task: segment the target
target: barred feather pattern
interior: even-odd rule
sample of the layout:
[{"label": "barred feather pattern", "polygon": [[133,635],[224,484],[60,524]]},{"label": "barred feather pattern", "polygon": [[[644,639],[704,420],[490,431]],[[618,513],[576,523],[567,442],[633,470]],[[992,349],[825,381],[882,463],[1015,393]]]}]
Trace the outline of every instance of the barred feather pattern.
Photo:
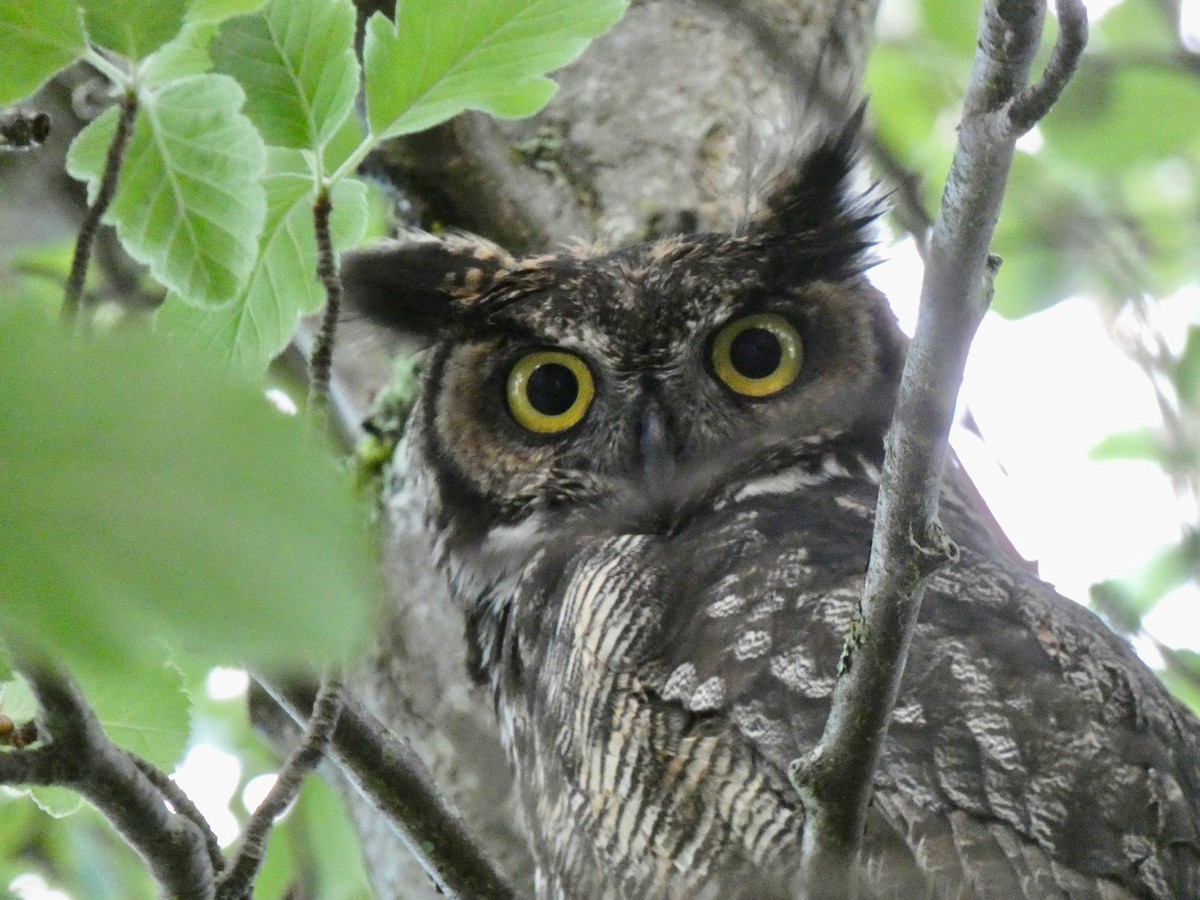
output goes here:
[{"label": "barred feather pattern", "polygon": [[[877,489],[873,463],[831,454],[784,472],[736,483],[670,534],[607,532],[564,542],[547,533],[509,576],[479,622],[478,639],[496,648],[486,669],[517,776],[538,867],[538,898],[781,898],[801,896],[797,875],[804,811],[786,776],[788,762],[814,747],[824,726],[843,638],[860,595]],[[1017,567],[994,548],[951,481],[942,504],[945,522],[962,547],[961,563],[935,576],[929,588],[879,771],[860,870],[864,895],[873,898],[1184,898],[1200,896],[1200,729],[1189,715],[1099,620]],[[453,579],[479,602],[484,577]]]},{"label": "barred feather pattern", "polygon": [[[463,236],[386,245],[348,265],[348,297],[376,319],[431,341],[392,508],[421,510],[466,621],[475,674],[490,684],[531,838],[540,900],[781,900],[805,895],[797,881],[805,812],[785,773],[820,741],[845,637],[859,602],[867,565],[882,455],[906,348],[884,297],[863,278],[877,203],[853,190],[857,117],[808,156],[768,199],[765,215],[738,234],[678,236],[608,252],[575,252],[520,261]],[[859,870],[862,897],[953,900],[1194,900],[1200,896],[1200,724],[1096,617],[1036,579],[1009,550],[964,474],[953,468],[942,493],[941,520],[962,553],[930,580],[875,782]],[[509,395],[518,363],[549,349],[573,356],[590,375],[581,418],[546,433],[520,424]],[[796,372],[763,395],[736,387],[717,366],[716,341],[731,325],[765,314],[794,331]]]}]

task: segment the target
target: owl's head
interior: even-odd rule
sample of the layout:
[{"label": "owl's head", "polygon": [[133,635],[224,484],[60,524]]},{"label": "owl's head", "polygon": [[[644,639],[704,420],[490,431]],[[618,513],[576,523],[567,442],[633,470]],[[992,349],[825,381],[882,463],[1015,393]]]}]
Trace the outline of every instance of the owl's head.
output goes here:
[{"label": "owl's head", "polygon": [[686,235],[599,253],[573,252],[516,260],[494,245],[461,235],[409,238],[349,255],[342,267],[348,298],[365,315],[430,343],[422,386],[408,434],[436,487],[437,513],[466,541],[497,525],[515,525],[536,511],[545,514],[603,505],[618,496],[652,498],[656,507],[683,507],[714,485],[764,475],[824,442],[852,442],[869,455],[877,454],[890,417],[904,346],[886,301],[862,276],[878,203],[850,187],[857,127],[853,126],[806,157],[766,201],[764,213],[739,233]]}]

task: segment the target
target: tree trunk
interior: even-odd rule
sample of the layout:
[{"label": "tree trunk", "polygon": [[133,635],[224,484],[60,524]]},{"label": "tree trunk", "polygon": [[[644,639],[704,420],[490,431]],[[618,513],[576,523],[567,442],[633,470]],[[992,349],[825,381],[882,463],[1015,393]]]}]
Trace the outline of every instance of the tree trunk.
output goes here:
[{"label": "tree trunk", "polygon": [[[682,230],[727,230],[750,215],[773,176],[815,139],[841,124],[855,108],[878,0],[640,0],[613,31],[595,42],[580,60],[555,76],[561,91],[539,117],[502,123],[474,113],[389,147],[370,162],[375,172],[397,185],[417,221],[474,230],[518,253],[544,251],[574,239],[615,245]],[[490,698],[467,677],[462,612],[452,606],[411,511],[394,497],[388,505],[388,575],[392,597],[373,657],[365,662],[352,688],[421,754],[453,802],[491,848],[522,896],[532,896],[531,865],[513,803],[508,764],[499,743]],[[385,822],[359,801],[355,811],[379,897],[432,898],[435,890]],[[340,373],[361,398],[385,376],[363,371],[358,353],[358,371]]]}]

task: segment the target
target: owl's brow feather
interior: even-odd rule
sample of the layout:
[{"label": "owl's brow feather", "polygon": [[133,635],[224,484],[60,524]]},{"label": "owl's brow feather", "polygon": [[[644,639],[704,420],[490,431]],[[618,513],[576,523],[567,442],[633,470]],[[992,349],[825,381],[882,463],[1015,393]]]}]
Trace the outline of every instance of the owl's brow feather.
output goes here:
[{"label": "owl's brow feather", "polygon": [[520,302],[561,284],[561,275],[548,264],[557,257],[538,257],[519,262],[515,268],[504,272],[466,305],[459,314],[462,324],[489,327],[496,316]]}]

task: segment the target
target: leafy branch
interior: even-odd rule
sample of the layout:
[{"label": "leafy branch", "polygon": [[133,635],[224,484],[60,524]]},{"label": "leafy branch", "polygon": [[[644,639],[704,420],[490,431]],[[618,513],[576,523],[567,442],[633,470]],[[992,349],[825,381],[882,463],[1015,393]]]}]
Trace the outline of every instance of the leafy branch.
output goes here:
[{"label": "leafy branch", "polygon": [[[0,309],[0,459],[0,516],[12,530],[0,550],[6,599],[0,629],[88,668],[88,653],[64,646],[102,647],[126,686],[161,668],[169,647],[201,645],[207,664],[238,659],[265,667],[337,657],[360,635],[376,579],[362,512],[348,495],[348,484],[296,429],[268,411],[258,388],[218,377],[202,357],[215,355],[225,368],[257,376],[295,336],[301,315],[326,307],[312,354],[312,406],[325,408],[340,289],[337,250],[362,238],[367,218],[365,186],[353,177],[359,163],[383,139],[432,126],[470,107],[515,117],[537,111],[556,89],[545,73],[572,60],[623,13],[624,0],[488,0],[466,7],[421,0],[405,3],[398,23],[376,14],[368,23],[362,65],[354,55],[355,12],[350,0],[133,0],[116,8],[91,0],[50,0],[36,11],[21,0],[0,0],[0,55],[20,62],[0,74],[0,104],[22,98],[63,65],[86,58],[121,99],[75,138],[67,170],[89,186],[89,204],[65,290],[64,311],[76,320],[99,224],[113,224],[124,247],[169,294],[156,316],[157,334],[102,335],[80,346],[27,311]],[[247,827],[237,854],[227,863],[196,805],[153,763],[118,747],[70,677],[29,657],[19,661],[39,705],[37,729],[0,715],[0,783],[64,786],[93,801],[140,853],[163,891],[172,896],[233,900],[251,895],[274,822],[324,755],[342,717],[343,690],[330,680],[303,721],[307,734]],[[480,849],[456,860],[427,845],[448,835],[448,852],[474,846],[464,823],[427,813],[421,824],[405,824],[437,882],[463,896],[512,896]],[[4,112],[5,145],[33,141],[44,119]],[[397,784],[433,787],[391,742],[383,745]],[[327,623],[313,596],[338,596],[339,621]],[[365,91],[366,134],[360,134],[351,114],[361,86]],[[256,459],[237,458],[224,438],[235,433]],[[389,813],[420,815],[392,794]],[[0,686],[17,683],[0,653]],[[156,547],[171,562],[157,565],[141,549]],[[230,522],[246,533],[230,547]],[[60,533],[47,533],[45,522],[64,522]]]},{"label": "leafy branch", "polygon": [[0,754],[0,784],[15,785],[29,784],[65,786],[80,793],[105,815],[140,856],[163,889],[180,900],[211,900],[213,896],[213,842],[209,830],[195,818],[190,804],[181,809],[160,788],[168,780],[151,765],[112,743],[73,680],[43,658],[27,655],[18,660],[42,711],[35,744]]},{"label": "leafy branch", "polygon": [[[293,653],[317,662],[351,652],[361,639],[376,586],[374,540],[348,484],[297,422],[274,413],[255,386],[229,382],[137,331],[80,344],[39,317],[8,314],[0,331],[0,451],[0,496],[7,532],[0,553],[6,600],[0,612],[0,632],[46,650],[17,656],[17,667],[33,689],[40,726],[31,731],[9,703],[13,684],[6,669],[0,676],[1,725],[0,784],[65,787],[95,804],[147,861],[149,870],[171,896],[212,896],[212,881],[225,870],[219,849],[200,813],[158,767],[174,765],[186,743],[188,711],[179,680],[166,664],[174,647],[191,646],[196,663],[205,667],[241,659],[269,668],[295,664]],[[320,712],[311,731],[312,749],[285,765],[268,809],[287,803],[323,745],[328,712]],[[85,675],[91,702],[63,673],[43,661],[51,653]],[[314,594],[339,597],[339,614],[335,622],[310,601]],[[154,751],[154,760],[122,750],[106,731]],[[276,817],[259,818],[246,846],[258,848]],[[227,522],[232,515],[246,531],[230,542]],[[233,432],[247,442],[237,451],[221,436]],[[255,868],[253,853],[246,853],[236,871]]]},{"label": "leafy branch", "polygon": [[40,714],[30,728],[22,728],[23,739],[7,752],[0,752],[0,784],[69,787],[90,801],[107,817],[142,858],[165,895],[182,900],[248,900],[253,894],[254,882],[264,858],[267,838],[280,815],[297,798],[305,778],[326,754],[342,709],[344,690],[338,678],[325,678],[307,717],[301,720],[307,733],[282,766],[275,785],[251,817],[235,855],[227,862],[207,821],[183,791],[156,766],[112,742],[76,684],[64,672],[35,654],[21,653],[17,662],[39,704]]},{"label": "leafy branch", "polygon": [[958,554],[937,521],[938,500],[955,402],[971,340],[990,303],[998,259],[988,253],[1017,139],[1045,115],[1068,82],[1086,44],[1087,20],[1081,0],[1058,0],[1059,37],[1040,81],[1028,85],[1029,72],[1042,39],[1045,6],[1036,0],[993,2],[984,5],[979,42],[951,169],[931,238],[916,334],[909,350],[888,437],[870,561],[859,614],[846,640],[841,668],[824,734],[814,751],[793,765],[793,778],[804,799],[806,813],[802,865],[806,884],[812,898],[852,898],[855,894],[853,877],[875,770],[929,574]]}]

